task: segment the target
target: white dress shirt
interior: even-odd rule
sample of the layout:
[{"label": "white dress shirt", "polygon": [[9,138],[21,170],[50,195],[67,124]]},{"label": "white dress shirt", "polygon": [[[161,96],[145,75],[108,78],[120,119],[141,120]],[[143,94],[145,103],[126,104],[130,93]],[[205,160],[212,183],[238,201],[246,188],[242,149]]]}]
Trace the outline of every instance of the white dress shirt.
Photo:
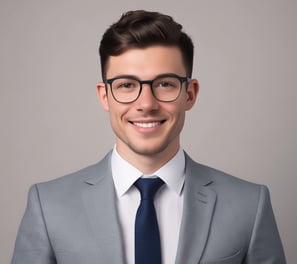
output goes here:
[{"label": "white dress shirt", "polygon": [[151,175],[145,175],[122,158],[118,153],[114,147],[111,161],[112,173],[116,191],[118,211],[124,245],[124,251],[126,258],[127,264],[134,264],[134,228],[136,212],[140,203],[140,193],[133,184],[139,177],[160,177],[165,183],[156,194],[154,202],[159,226],[161,243],[162,261],[163,264],[171,264],[175,262],[183,207],[183,188],[185,176],[185,158],[183,150],[181,148],[174,157],[161,168]]}]

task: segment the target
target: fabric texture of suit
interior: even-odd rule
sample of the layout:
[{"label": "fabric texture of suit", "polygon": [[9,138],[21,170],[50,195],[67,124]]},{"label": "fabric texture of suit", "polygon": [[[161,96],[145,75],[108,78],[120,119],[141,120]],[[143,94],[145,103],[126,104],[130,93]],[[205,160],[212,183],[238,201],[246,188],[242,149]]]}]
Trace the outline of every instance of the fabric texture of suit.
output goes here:
[{"label": "fabric texture of suit", "polygon": [[[28,204],[20,226],[11,263],[16,264],[124,264],[125,260],[120,227],[116,207],[116,199],[110,164],[110,152],[103,160],[96,164],[74,173],[45,183],[36,184],[30,188],[28,199]],[[247,182],[195,162],[186,155],[186,162],[184,194],[184,207],[177,252],[173,252],[176,256],[175,264],[237,264],[241,263],[258,264],[281,264],[286,263],[282,246],[272,209],[268,189],[264,186]]]}]

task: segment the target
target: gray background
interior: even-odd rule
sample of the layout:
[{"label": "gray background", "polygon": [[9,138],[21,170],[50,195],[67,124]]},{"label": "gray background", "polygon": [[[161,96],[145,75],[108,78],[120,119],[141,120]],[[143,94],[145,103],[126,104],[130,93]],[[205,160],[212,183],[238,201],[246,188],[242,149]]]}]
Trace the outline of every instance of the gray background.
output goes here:
[{"label": "gray background", "polygon": [[24,211],[28,188],[34,183],[52,179],[98,161],[113,145],[114,139],[108,121],[108,117],[98,104],[95,86],[100,77],[100,67],[96,49],[104,29],[118,18],[122,12],[132,9],[143,9],[156,10],[170,14],[183,25],[196,44],[195,70],[194,75],[200,80],[201,90],[197,106],[189,113],[182,140],[184,148],[198,161],[228,172],[244,179],[266,184],[270,189],[273,206],[289,264],[296,263],[297,256],[296,249],[297,241],[296,226],[297,220],[296,193],[297,149],[296,145],[297,125],[296,113],[297,39],[297,1],[254,0],[250,1],[229,0],[215,1],[190,0],[176,1],[89,1],[46,1],[38,0],[0,1],[0,35],[1,39],[0,60],[0,115],[1,135],[0,139],[1,159],[0,173],[1,177],[0,196],[1,217],[0,234],[0,263],[8,263],[12,252],[17,229]]}]

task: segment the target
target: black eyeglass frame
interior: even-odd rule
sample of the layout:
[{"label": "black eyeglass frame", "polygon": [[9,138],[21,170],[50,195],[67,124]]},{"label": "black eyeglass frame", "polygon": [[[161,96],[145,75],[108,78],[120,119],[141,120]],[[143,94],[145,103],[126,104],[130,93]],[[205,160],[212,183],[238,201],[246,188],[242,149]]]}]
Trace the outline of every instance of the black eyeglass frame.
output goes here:
[{"label": "black eyeglass frame", "polygon": [[[182,84],[185,82],[189,83],[192,79],[189,77],[185,77],[174,74],[163,74],[158,76],[152,80],[139,80],[137,77],[129,75],[122,75],[112,78],[108,79],[104,79],[103,82],[105,83],[106,93],[108,89],[107,84],[111,85],[110,86],[111,93],[115,101],[119,103],[125,104],[129,104],[134,102],[138,99],[141,94],[143,86],[143,84],[149,84],[151,89],[151,91],[155,99],[160,102],[164,102],[168,103],[176,101],[179,97],[181,93],[182,88]],[[140,85],[140,87],[139,92],[137,96],[134,100],[127,102],[123,102],[118,100],[115,96],[113,92],[112,85],[113,82],[118,79],[123,79],[121,78],[125,78],[137,81]],[[153,85],[153,83],[157,80],[161,78],[165,78],[168,77],[172,77],[178,79],[180,82],[180,87],[179,92],[175,99],[167,101],[168,100],[161,100],[157,98],[154,92]]]}]

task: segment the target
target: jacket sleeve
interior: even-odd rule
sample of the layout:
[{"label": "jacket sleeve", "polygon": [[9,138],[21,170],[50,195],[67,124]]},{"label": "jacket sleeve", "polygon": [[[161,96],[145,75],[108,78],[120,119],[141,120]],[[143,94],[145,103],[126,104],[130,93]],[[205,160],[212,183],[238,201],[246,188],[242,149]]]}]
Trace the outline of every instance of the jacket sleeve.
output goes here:
[{"label": "jacket sleeve", "polygon": [[269,192],[266,186],[261,186],[260,189],[259,200],[257,212],[252,233],[249,247],[246,258],[244,263],[247,264],[265,263],[274,264],[285,264],[286,262],[284,253],[279,233],[277,227],[271,204]]},{"label": "jacket sleeve", "polygon": [[33,185],[30,189],[28,197],[27,207],[20,225],[16,240],[15,247],[11,263],[14,264],[55,264],[57,263],[49,240],[40,204],[40,201],[36,185]]}]

